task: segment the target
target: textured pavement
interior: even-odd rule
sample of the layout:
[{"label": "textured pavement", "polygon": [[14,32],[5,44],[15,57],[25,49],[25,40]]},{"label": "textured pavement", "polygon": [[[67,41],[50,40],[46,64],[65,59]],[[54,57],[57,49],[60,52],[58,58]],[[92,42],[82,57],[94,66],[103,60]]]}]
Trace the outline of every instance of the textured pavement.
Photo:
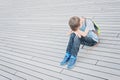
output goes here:
[{"label": "textured pavement", "polygon": [[[94,0],[0,0],[0,80],[120,80],[120,0],[98,0],[100,1]],[[69,30],[68,21],[71,16],[79,16],[79,17],[83,16],[95,20],[97,24],[99,24],[101,29],[100,44],[96,47],[88,47],[86,46],[82,49],[80,49],[77,62],[74,69],[70,70],[66,69],[66,66],[61,67],[59,64],[62,59],[63,59],[69,37],[65,34]]]}]

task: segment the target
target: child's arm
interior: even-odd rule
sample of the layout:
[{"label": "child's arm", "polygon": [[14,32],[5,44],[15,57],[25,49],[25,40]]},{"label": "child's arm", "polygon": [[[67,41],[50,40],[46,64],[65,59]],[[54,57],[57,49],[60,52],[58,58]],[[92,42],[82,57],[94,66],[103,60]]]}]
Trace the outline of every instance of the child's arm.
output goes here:
[{"label": "child's arm", "polygon": [[81,35],[76,31],[69,30],[67,33],[67,35],[71,35],[69,34],[74,33],[79,37],[81,37]]},{"label": "child's arm", "polygon": [[89,31],[87,28],[85,31],[82,31],[78,29],[76,32],[75,30],[75,32],[84,37],[87,36],[87,35]]},{"label": "child's arm", "polygon": [[87,35],[89,31],[90,30],[85,29],[87,30],[83,31],[79,30],[79,34],[83,36],[83,37],[87,36]]}]

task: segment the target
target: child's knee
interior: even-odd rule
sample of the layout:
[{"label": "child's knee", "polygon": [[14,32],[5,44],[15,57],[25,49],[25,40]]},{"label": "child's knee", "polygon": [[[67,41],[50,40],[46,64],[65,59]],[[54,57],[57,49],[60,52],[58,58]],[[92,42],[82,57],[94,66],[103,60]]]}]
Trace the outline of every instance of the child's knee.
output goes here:
[{"label": "child's knee", "polygon": [[73,38],[77,35],[75,33],[71,33],[70,37],[71,36]]},{"label": "child's knee", "polygon": [[80,40],[80,39],[76,34],[74,40],[77,41],[75,40]]},{"label": "child's knee", "polygon": [[74,40],[74,44],[77,45],[81,44],[80,43],[80,38],[77,36],[75,36]]}]

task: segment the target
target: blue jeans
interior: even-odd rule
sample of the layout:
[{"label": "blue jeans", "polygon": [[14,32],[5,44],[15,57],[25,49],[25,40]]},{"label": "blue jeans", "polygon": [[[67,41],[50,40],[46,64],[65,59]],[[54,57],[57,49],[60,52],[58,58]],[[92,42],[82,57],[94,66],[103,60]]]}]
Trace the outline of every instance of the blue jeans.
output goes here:
[{"label": "blue jeans", "polygon": [[94,41],[91,37],[83,37],[79,38],[78,35],[77,37],[75,33],[72,33],[70,36],[70,37],[67,47],[66,52],[69,52],[71,55],[76,56],[77,56],[79,50],[80,44],[86,45],[89,46],[93,46],[98,42]]}]

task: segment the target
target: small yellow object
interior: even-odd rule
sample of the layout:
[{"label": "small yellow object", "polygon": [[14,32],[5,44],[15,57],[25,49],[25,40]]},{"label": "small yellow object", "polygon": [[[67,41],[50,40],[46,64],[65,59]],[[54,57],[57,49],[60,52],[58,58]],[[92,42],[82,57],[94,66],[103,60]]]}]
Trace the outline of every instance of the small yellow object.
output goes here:
[{"label": "small yellow object", "polygon": [[100,27],[98,24],[97,25],[95,21],[93,21],[97,28],[98,35],[100,35],[101,32]]}]

